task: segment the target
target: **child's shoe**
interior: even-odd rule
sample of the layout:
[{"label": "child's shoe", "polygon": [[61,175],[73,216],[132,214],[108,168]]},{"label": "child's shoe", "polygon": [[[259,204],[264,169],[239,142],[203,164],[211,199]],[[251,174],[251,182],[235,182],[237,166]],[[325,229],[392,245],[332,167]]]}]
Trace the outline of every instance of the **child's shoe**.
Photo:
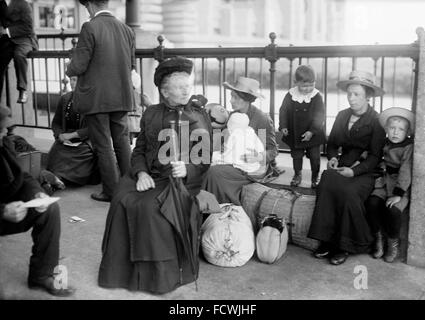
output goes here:
[{"label": "child's shoe", "polygon": [[291,183],[290,181],[290,185],[293,187],[296,187],[300,185],[302,180],[302,176],[301,173],[295,173],[295,175],[293,177]]},{"label": "child's shoe", "polygon": [[374,250],[372,254],[373,258],[377,259],[381,258],[384,254],[383,241],[383,237],[381,232],[379,232],[375,234],[375,237]]},{"label": "child's shoe", "polygon": [[40,180],[41,184],[46,183],[50,184],[52,186],[51,187],[61,190],[65,189],[65,185],[62,180],[55,175],[51,172],[47,170],[42,170],[40,174]]},{"label": "child's shoe", "polygon": [[316,189],[319,183],[319,179],[317,178],[312,178],[311,187],[311,189]]},{"label": "child's shoe", "polygon": [[390,263],[392,263],[396,258],[398,254],[399,241],[396,237],[395,239],[388,238],[387,241],[387,251],[384,257],[384,261]]}]

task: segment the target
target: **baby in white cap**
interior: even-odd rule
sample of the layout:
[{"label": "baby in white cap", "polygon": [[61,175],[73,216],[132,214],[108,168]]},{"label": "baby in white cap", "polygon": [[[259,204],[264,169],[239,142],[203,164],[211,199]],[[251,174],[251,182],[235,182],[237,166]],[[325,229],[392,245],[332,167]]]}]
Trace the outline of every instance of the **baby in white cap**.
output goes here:
[{"label": "baby in white cap", "polygon": [[258,153],[264,152],[264,146],[262,142],[256,134],[253,128],[249,127],[249,119],[247,115],[243,113],[235,112],[230,115],[227,124],[227,128],[229,132],[229,136],[224,146],[224,153],[216,152],[213,153],[212,161],[212,165],[221,164],[229,164],[251,175],[260,175],[265,173],[267,164],[258,162],[248,162],[244,159],[244,155],[252,153],[254,151]]}]

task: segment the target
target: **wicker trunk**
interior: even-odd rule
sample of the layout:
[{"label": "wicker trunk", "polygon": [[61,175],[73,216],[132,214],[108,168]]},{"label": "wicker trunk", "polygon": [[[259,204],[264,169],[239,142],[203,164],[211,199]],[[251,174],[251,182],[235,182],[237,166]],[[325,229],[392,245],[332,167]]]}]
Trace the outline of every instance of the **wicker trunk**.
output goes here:
[{"label": "wicker trunk", "polygon": [[297,245],[310,250],[315,250],[318,246],[318,241],[308,238],[307,235],[310,225],[315,203],[315,195],[306,195],[290,189],[277,189],[268,187],[258,183],[254,183],[243,187],[242,192],[242,205],[248,215],[253,223],[255,233],[258,233],[259,221],[266,216],[270,214],[275,214],[285,220],[288,227],[289,239],[289,243]]}]

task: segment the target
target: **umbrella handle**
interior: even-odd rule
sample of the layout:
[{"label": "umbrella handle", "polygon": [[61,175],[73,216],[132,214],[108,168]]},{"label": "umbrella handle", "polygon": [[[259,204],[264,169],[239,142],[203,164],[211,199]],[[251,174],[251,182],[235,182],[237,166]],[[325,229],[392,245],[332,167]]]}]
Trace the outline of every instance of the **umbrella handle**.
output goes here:
[{"label": "umbrella handle", "polygon": [[178,134],[176,137],[176,121],[174,120],[170,120],[171,136],[171,142],[173,158],[173,161],[179,161],[179,151]]}]

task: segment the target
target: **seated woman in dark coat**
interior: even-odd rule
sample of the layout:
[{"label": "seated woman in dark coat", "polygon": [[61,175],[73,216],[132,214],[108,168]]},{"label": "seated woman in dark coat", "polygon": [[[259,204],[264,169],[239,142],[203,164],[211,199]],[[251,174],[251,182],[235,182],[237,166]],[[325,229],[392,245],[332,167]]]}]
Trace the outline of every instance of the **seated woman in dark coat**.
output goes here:
[{"label": "seated woman in dark coat", "polygon": [[[239,77],[238,82],[233,86],[224,82],[224,87],[231,90],[231,102],[234,112],[239,112],[247,114],[249,121],[249,125],[256,133],[262,141],[264,145],[265,152],[259,154],[254,150],[250,153],[244,155],[242,161],[250,163],[258,162],[267,166],[266,176],[274,171],[275,159],[278,153],[278,149],[275,134],[275,129],[272,119],[252,104],[261,95],[259,91],[259,83],[255,79]],[[232,203],[236,205],[241,205],[241,195],[242,187],[259,179],[264,179],[264,176],[251,176],[239,169],[228,164],[211,166],[204,180],[202,188],[212,193],[216,196],[219,203]]]},{"label": "seated woman in dark coat", "polygon": [[[366,252],[373,241],[373,237],[366,219],[366,212],[364,203],[374,188],[374,173],[382,156],[382,151],[385,139],[385,133],[378,121],[378,114],[368,103],[369,98],[381,95],[385,92],[374,84],[374,76],[368,72],[354,71],[350,73],[349,80],[341,81],[337,84],[339,88],[347,92],[347,97],[350,107],[338,113],[328,139],[327,148],[328,163],[327,168],[323,173],[317,192],[316,204],[308,236],[321,241],[321,245],[314,254],[316,258],[330,257],[330,264],[338,265],[345,262],[350,253],[361,253]],[[341,153],[339,156],[339,148],[341,148]]]},{"label": "seated woman in dark coat", "polygon": [[71,77],[70,80],[72,91],[61,96],[52,123],[52,128],[55,139],[55,141],[49,152],[46,169],[41,172],[41,182],[44,188],[51,193],[56,189],[61,189],[65,188],[65,183],[72,183],[78,185],[84,185],[88,183],[99,183],[96,158],[93,150],[88,138],[88,129],[83,117],[73,109],[73,91],[76,85],[77,77]]},{"label": "seated woman in dark coat", "polygon": [[[141,131],[138,136],[131,160],[131,173],[122,178],[114,194],[108,214],[102,247],[103,256],[100,267],[98,281],[100,286],[110,288],[125,288],[131,290],[140,290],[155,293],[165,293],[173,290],[180,286],[195,281],[197,276],[189,266],[188,257],[180,254],[180,243],[174,233],[173,225],[164,217],[162,204],[159,199],[162,193],[170,183],[170,174],[175,178],[180,178],[191,195],[199,194],[203,174],[208,168],[211,154],[209,148],[200,150],[196,147],[200,142],[193,141],[194,131],[202,134],[199,138],[208,140],[207,145],[210,145],[211,125],[206,110],[192,102],[190,94],[192,85],[190,76],[193,66],[192,60],[178,57],[166,60],[157,67],[154,78],[155,85],[159,88],[162,102],[147,108],[141,120]],[[170,121],[182,120],[181,137],[182,159],[190,154],[188,161],[169,162],[166,143],[160,136],[166,130],[171,128]],[[179,209],[175,206],[167,208],[168,211],[175,211]],[[196,211],[196,219],[200,219],[199,209]],[[206,161],[192,161],[201,159]]]}]

